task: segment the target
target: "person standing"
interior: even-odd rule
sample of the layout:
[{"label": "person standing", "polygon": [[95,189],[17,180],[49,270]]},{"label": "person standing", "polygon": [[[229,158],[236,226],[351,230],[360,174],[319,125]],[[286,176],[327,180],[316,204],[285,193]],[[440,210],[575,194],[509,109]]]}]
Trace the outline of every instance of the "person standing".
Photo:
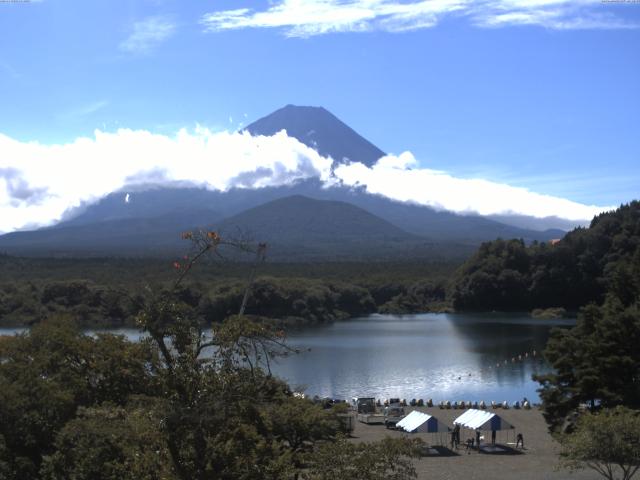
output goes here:
[{"label": "person standing", "polygon": [[492,430],[491,435],[491,441],[492,445],[495,445],[496,439],[496,430]]},{"label": "person standing", "polygon": [[467,454],[470,454],[472,449],[473,449],[474,439],[472,438],[468,438],[466,441],[466,448]]},{"label": "person standing", "polygon": [[519,445],[521,449],[524,449],[523,433],[518,433],[517,436],[516,447],[517,449]]}]

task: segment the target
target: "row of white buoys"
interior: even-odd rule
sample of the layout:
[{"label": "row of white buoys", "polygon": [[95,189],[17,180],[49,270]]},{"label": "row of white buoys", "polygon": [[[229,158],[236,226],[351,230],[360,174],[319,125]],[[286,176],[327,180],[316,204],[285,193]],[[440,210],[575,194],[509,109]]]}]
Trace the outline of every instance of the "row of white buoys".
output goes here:
[{"label": "row of white buoys", "polygon": [[[538,352],[534,348],[529,352],[525,352],[512,357],[509,360],[508,358],[500,361],[495,364],[495,366],[491,365],[486,366],[479,368],[479,373],[482,374],[487,371],[492,371],[500,369],[509,365],[523,362],[529,359],[534,359],[540,356]],[[471,377],[473,376],[472,372],[464,375],[457,375],[457,380],[462,380],[467,377]],[[456,375],[453,376],[455,379]]]},{"label": "row of white buoys", "polygon": [[[510,361],[506,359],[501,362],[496,363],[495,368],[499,368],[502,366],[507,365],[510,363],[522,362],[524,360],[530,357],[537,357],[537,352],[534,348],[534,351],[533,349],[530,355],[529,352],[525,352],[524,354],[520,354],[511,358]],[[491,367],[488,368],[491,369]]]}]

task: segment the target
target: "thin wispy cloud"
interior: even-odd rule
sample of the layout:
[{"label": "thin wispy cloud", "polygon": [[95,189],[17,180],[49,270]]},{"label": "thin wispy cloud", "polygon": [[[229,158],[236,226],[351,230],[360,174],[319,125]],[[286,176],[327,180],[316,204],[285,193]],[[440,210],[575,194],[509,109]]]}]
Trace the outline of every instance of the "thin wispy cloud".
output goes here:
[{"label": "thin wispy cloud", "polygon": [[100,100],[88,103],[87,103],[61,113],[58,115],[58,119],[65,120],[83,118],[91,115],[103,109],[108,106],[109,102],[106,100]]},{"label": "thin wispy cloud", "polygon": [[176,30],[176,25],[168,18],[161,16],[153,16],[134,23],[130,34],[126,39],[121,42],[119,46],[121,50],[130,53],[141,54],[145,54],[150,52],[173,35]]},{"label": "thin wispy cloud", "polygon": [[60,219],[68,209],[96,201],[103,196],[133,183],[193,184],[215,190],[226,190],[233,187],[252,188],[287,185],[302,179],[317,178],[328,188],[338,185],[361,188],[394,199],[462,213],[500,214],[511,213],[540,217],[556,216],[574,220],[591,219],[596,213],[612,208],[578,203],[556,196],[542,195],[524,188],[482,179],[458,178],[449,173],[419,167],[411,152],[383,157],[372,168],[356,162],[334,167],[332,159],[320,156],[317,152],[282,131],[272,136],[252,136],[247,133],[215,133],[202,127],[193,131],[181,130],[176,135],[164,135],[141,130],[122,129],[115,132],[96,131],[92,138],[79,138],[70,143],[51,145],[20,141],[0,134],[0,218],[0,233],[36,225],[48,225]]},{"label": "thin wispy cloud", "polygon": [[557,30],[623,29],[629,29],[640,28],[640,24],[629,21],[607,10],[605,4],[601,1],[579,0],[570,1],[560,0],[501,0],[470,9],[472,21],[478,26],[485,27],[499,27],[525,25],[537,26]]},{"label": "thin wispy cloud", "polygon": [[640,24],[630,22],[606,9],[606,4],[598,0],[410,0],[281,0],[262,10],[243,8],[210,12],[201,17],[201,23],[208,32],[254,28],[280,28],[288,37],[307,37],[328,33],[376,31],[399,32],[433,27],[446,17],[453,16],[465,18],[472,24],[479,27],[499,27],[523,25],[533,25],[556,30],[579,29],[606,29],[639,28]]},{"label": "thin wispy cloud", "polygon": [[392,31],[399,31],[425,27],[435,25],[441,15],[463,9],[466,0],[436,0],[405,3],[397,1],[375,0],[357,0],[351,1],[329,0],[284,0],[273,5],[266,10],[254,11],[246,8],[208,13],[204,15],[201,21],[207,31],[216,31],[249,28],[283,28],[287,36],[296,37],[303,37],[334,32],[368,31],[377,28]]},{"label": "thin wispy cloud", "polygon": [[21,78],[21,76],[19,72],[9,64],[5,62],[0,61],[0,73],[4,72],[4,74],[13,79],[17,79]]}]

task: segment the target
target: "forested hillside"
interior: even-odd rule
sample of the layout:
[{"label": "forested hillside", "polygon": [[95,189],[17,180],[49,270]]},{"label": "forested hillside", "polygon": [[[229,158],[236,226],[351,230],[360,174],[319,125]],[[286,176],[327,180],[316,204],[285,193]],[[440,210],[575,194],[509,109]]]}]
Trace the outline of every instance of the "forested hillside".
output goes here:
[{"label": "forested hillside", "polygon": [[533,243],[530,247],[518,240],[498,240],[482,244],[476,254],[457,271],[451,284],[450,297],[455,310],[528,310],[535,308],[562,307],[572,310],[593,302],[601,304],[608,289],[615,288],[622,296],[631,294],[631,286],[638,281],[638,276],[631,271],[631,266],[640,256],[640,202],[634,201],[615,210],[595,217],[588,228],[579,228],[569,233],[557,243]]}]

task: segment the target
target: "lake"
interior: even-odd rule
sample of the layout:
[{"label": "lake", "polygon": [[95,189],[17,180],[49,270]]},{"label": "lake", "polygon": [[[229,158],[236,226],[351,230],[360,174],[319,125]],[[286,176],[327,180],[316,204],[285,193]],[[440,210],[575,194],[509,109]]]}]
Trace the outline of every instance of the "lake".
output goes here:
[{"label": "lake", "polygon": [[575,320],[536,320],[525,314],[419,314],[415,315],[375,315],[303,330],[290,337],[291,345],[310,351],[280,361],[273,370],[293,386],[306,386],[307,394],[340,398],[360,396],[415,398],[442,400],[500,401],[537,400],[538,383],[531,381],[531,374],[550,371],[539,353],[544,349],[552,326],[573,326]]},{"label": "lake", "polygon": [[[550,370],[540,356],[553,326],[569,327],[575,324],[574,320],[536,320],[525,314],[418,314],[414,315],[374,315],[316,327],[309,327],[291,334],[288,341],[291,346],[301,349],[303,353],[278,360],[273,367],[274,373],[288,381],[293,388],[304,388],[308,395],[346,399],[355,396],[418,398],[439,400],[494,401],[538,400],[537,383],[531,380],[531,375]],[[131,329],[119,329],[112,332],[123,334],[132,340],[139,338],[139,332]],[[0,329],[0,334],[9,334],[21,329]]]}]

